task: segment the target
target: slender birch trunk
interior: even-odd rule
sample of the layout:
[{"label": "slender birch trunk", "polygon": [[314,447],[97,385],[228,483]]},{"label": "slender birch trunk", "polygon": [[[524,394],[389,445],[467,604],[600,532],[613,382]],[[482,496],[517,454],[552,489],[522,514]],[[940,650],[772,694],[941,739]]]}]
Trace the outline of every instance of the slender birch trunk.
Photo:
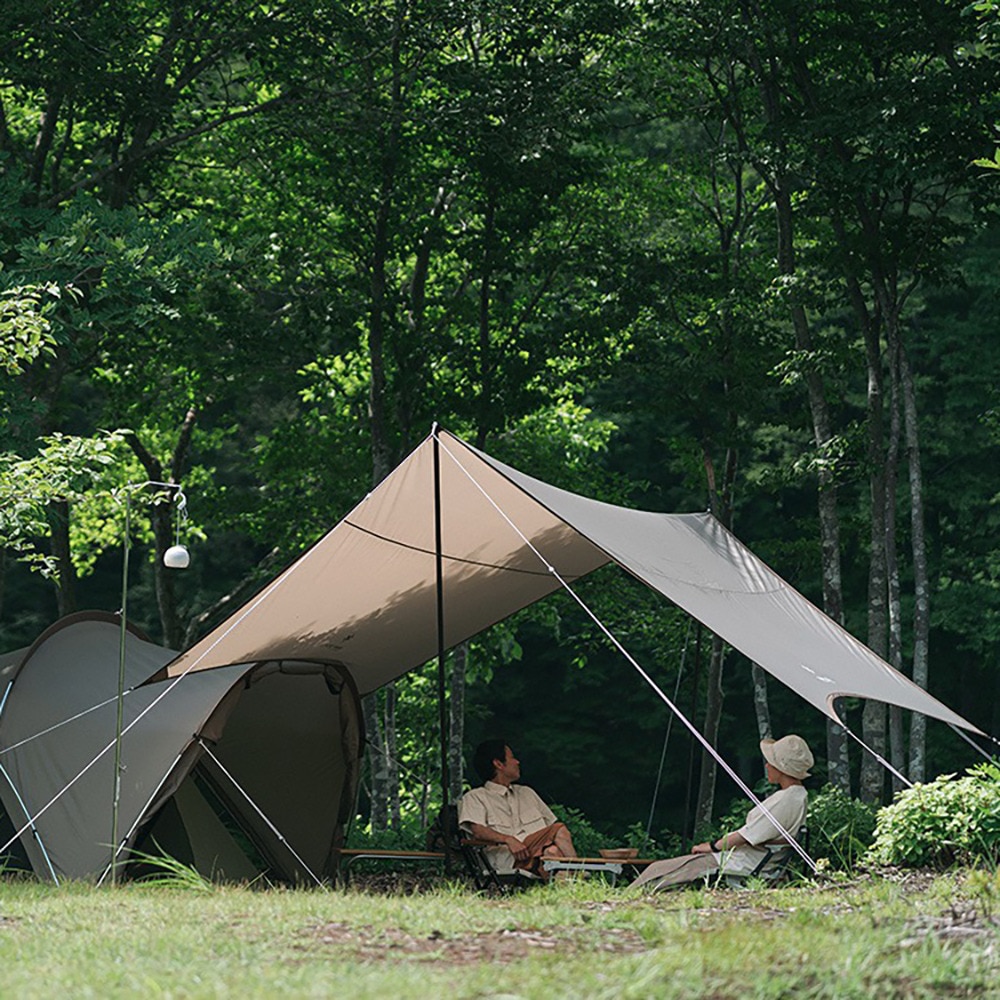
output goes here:
[{"label": "slender birch trunk", "polygon": [[[884,457],[882,358],[880,338],[874,322],[864,323],[867,366],[868,370],[867,415],[870,509],[870,541],[868,587],[868,616],[867,645],[884,660],[887,655],[887,587],[886,564],[886,491]],[[884,703],[869,699],[864,705],[862,723],[864,742],[877,754],[884,755],[886,750],[886,708]],[[885,777],[882,765],[870,754],[865,754],[862,760],[860,784],[861,799],[871,804],[882,801]]]},{"label": "slender birch trunk", "polygon": [[[710,746],[717,747],[719,726],[721,721],[724,695],[722,682],[726,643],[714,634],[706,682],[706,705],[702,734]],[[732,519],[730,502],[732,483],[735,473],[735,451],[728,448],[722,492],[717,487],[715,469],[707,445],[702,448],[707,481],[710,508],[723,524],[729,527]],[[695,831],[703,831],[711,825],[716,785],[717,767],[715,758],[705,749],[702,754],[698,795],[694,818]]]},{"label": "slender birch trunk", "polygon": [[[889,350],[890,399],[890,423],[885,471],[886,488],[885,535],[888,608],[888,662],[897,670],[903,671],[903,639],[900,572],[896,539],[897,491],[901,433],[900,396],[898,362],[898,353],[893,344]],[[889,708],[889,738],[890,760],[895,770],[901,774],[906,772],[906,753],[902,709],[892,704]],[[893,793],[899,792],[904,787],[901,779],[894,774],[891,778]]]},{"label": "slender birch trunk", "polygon": [[76,587],[76,574],[72,559],[69,533],[71,512],[69,501],[61,500],[49,504],[48,518],[51,529],[51,553],[56,563],[57,571],[55,584],[58,613],[60,617],[70,614],[77,610]]},{"label": "slender birch trunk", "polygon": [[[401,56],[402,10],[398,7],[389,53],[391,69],[388,82],[390,104],[388,121],[380,137],[380,169],[378,201],[375,214],[371,255],[368,263],[369,295],[368,349],[371,374],[368,403],[371,444],[373,485],[378,485],[390,472],[393,466],[387,410],[386,340],[389,309],[387,272],[400,150],[402,114],[402,73]],[[395,739],[395,731],[387,731],[381,726],[370,730],[369,761],[371,780],[371,819],[373,831],[385,830],[398,810],[398,775],[388,756]],[[366,724],[378,719],[378,711],[366,711]],[[394,712],[383,719],[386,726],[394,726]],[[373,88],[380,82],[371,77],[370,83]]]},{"label": "slender birch trunk", "polygon": [[[723,640],[717,636],[713,636],[712,646],[706,684],[706,707],[702,733],[711,746],[716,747],[723,703],[723,693],[722,682],[725,647]],[[714,808],[717,768],[715,758],[706,750],[702,750],[701,767],[697,803],[694,820],[696,836],[710,827]]]},{"label": "slender birch trunk", "polygon": [[[840,525],[837,481],[829,463],[820,462],[818,472],[817,503],[820,537],[823,602],[825,612],[839,624],[844,625],[844,606],[841,559]],[[832,419],[821,375],[813,369],[804,374],[813,429],[813,441],[818,454],[822,454],[833,439]],[[780,178],[776,183],[776,212],[778,223],[778,263],[780,272],[793,277],[796,273],[792,200],[786,184]],[[850,767],[847,736],[843,726],[829,719],[826,726],[828,781],[846,794],[851,794]],[[792,303],[790,311],[797,349],[810,354],[814,348],[811,328],[805,308],[799,303]]]},{"label": "slender birch trunk", "polygon": [[385,738],[385,754],[388,822],[391,829],[399,831],[401,826],[400,779],[397,739],[396,711],[398,695],[395,682],[384,687],[385,697],[384,730]]},{"label": "slender birch trunk", "polygon": [[[912,679],[919,687],[927,689],[929,678],[930,589],[924,515],[922,478],[916,398],[912,373],[905,350],[901,343],[899,353],[910,498],[913,565],[915,600],[913,631],[913,664]],[[926,717],[919,713],[914,713],[911,719],[909,777],[913,782],[922,782],[925,778],[925,757]]]},{"label": "slender birch trunk", "polygon": [[768,739],[772,737],[772,731],[767,693],[766,672],[756,663],[752,663],[751,668],[755,714],[759,739]]},{"label": "slender birch trunk", "polygon": [[379,692],[373,692],[362,698],[362,703],[367,743],[367,755],[369,777],[370,823],[373,831],[380,832],[388,829],[389,818],[387,797],[385,793],[388,777],[382,722],[379,709]]}]

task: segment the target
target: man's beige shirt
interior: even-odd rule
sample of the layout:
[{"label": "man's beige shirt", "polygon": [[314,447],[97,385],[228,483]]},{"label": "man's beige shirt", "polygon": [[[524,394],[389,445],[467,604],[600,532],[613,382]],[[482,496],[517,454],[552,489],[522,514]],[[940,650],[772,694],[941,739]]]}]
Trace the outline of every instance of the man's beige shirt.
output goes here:
[{"label": "man's beige shirt", "polygon": [[[555,816],[541,798],[530,787],[517,784],[506,786],[490,781],[480,788],[472,789],[463,796],[459,804],[459,823],[464,832],[470,833],[470,824],[480,824],[502,834],[520,839],[557,821]],[[508,870],[513,867],[513,857],[504,845],[498,845],[487,850],[497,870]]]}]

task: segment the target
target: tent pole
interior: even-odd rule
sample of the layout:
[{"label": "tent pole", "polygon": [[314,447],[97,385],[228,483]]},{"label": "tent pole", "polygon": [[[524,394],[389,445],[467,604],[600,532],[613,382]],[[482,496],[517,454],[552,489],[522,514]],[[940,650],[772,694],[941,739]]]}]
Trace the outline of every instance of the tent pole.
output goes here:
[{"label": "tent pole", "polygon": [[443,572],[440,452],[437,423],[432,427],[433,447],[435,540],[436,598],[438,654],[438,701],[442,804],[441,813],[443,820],[445,867],[448,871],[451,866],[451,833],[449,820],[449,788],[448,755],[449,742],[445,659]]},{"label": "tent pole", "polygon": [[126,487],[125,497],[122,581],[122,591],[120,617],[120,630],[116,717],[114,740],[114,749],[111,848],[112,855],[111,860],[110,881],[113,886],[116,882],[116,869],[118,850],[118,834],[121,781],[121,763],[123,728],[123,710],[126,664],[127,612],[130,541],[130,493]]},{"label": "tent pole", "polygon": [[28,819],[27,827],[23,827],[0,851],[0,853],[5,852],[18,838],[25,829],[30,829],[34,839],[40,849],[53,881],[58,887],[60,883],[41,837],[36,827],[29,811],[19,791],[5,768],[0,763],[0,773],[6,780],[17,800],[19,805]]}]

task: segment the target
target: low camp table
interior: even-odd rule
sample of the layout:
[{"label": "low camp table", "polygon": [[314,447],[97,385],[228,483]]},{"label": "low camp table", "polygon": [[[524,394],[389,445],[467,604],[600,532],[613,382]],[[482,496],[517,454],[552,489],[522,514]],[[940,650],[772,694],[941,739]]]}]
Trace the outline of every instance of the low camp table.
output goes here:
[{"label": "low camp table", "polygon": [[546,873],[553,873],[559,871],[581,871],[588,872],[593,871],[601,873],[607,877],[612,885],[616,884],[618,877],[623,874],[625,868],[630,868],[637,872],[651,863],[656,859],[622,858],[550,858],[542,857],[541,866]]}]

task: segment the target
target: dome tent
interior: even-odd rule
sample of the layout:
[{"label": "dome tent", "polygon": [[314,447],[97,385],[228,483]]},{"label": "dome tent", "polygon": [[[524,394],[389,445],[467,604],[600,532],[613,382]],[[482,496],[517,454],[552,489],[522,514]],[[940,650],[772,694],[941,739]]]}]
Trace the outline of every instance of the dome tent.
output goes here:
[{"label": "dome tent", "polygon": [[[362,731],[359,697],[351,680],[336,664],[286,660],[234,665],[175,681],[143,682],[177,655],[129,629],[126,638],[126,693],[124,697],[119,824],[122,861],[135,846],[167,851],[212,878],[250,879],[262,872],[275,879],[303,882],[332,875],[339,846],[356,798]],[[119,618],[97,611],[67,617],[50,627],[8,672],[0,724],[0,799],[12,831],[24,830],[19,841],[35,874],[48,879],[101,879],[109,868],[120,632]]]}]

